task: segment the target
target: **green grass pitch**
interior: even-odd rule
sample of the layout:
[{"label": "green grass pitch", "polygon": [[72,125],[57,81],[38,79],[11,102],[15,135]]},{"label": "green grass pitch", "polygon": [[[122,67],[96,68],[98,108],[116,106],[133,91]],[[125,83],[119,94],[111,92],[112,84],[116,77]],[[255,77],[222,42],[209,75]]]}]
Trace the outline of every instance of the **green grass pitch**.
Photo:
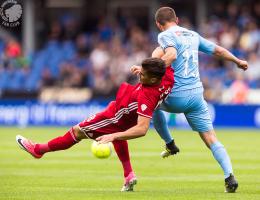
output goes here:
[{"label": "green grass pitch", "polygon": [[38,142],[44,142],[65,132],[67,128],[30,128],[22,129],[0,127],[0,200],[14,199],[35,200],[86,200],[90,199],[97,200],[109,199],[113,200],[122,199],[143,199],[203,200],[208,199],[221,200],[225,199],[260,200],[260,130],[217,130],[218,137],[225,146],[231,157],[235,173],[239,183],[238,193],[232,194],[225,194],[222,171],[196,133],[189,131],[174,130],[174,135],[177,143],[181,150],[179,155],[165,159],[160,158],[160,153],[163,149],[163,142],[153,130],[149,131],[145,137],[129,141],[133,167],[138,178],[138,183],[135,188],[135,192],[127,193],[119,192],[123,183],[123,175],[120,163],[114,153],[110,158],[101,161],[93,156],[90,151],[91,141],[86,140],[68,150],[47,154],[41,160],[36,160],[19,148],[15,141],[16,134],[20,134]]}]

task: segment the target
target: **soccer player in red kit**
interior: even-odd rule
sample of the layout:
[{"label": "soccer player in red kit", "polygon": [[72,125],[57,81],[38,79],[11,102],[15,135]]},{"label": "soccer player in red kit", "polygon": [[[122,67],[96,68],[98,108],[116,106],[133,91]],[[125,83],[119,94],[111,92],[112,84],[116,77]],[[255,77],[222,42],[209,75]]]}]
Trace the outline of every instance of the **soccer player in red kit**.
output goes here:
[{"label": "soccer player in red kit", "polygon": [[119,89],[115,101],[110,102],[106,109],[103,111],[94,115],[74,126],[63,136],[55,138],[44,144],[35,143],[19,135],[16,136],[16,140],[20,147],[36,158],[41,158],[45,153],[55,151],[68,149],[69,148],[83,139],[87,139],[87,138],[100,140],[100,142],[105,142],[109,140],[113,143],[115,150],[123,166],[125,180],[124,185],[121,191],[132,191],[137,180],[131,166],[128,145],[126,140],[144,136],[148,130],[153,112],[166,97],[172,89],[174,80],[173,71],[171,67],[166,67],[164,61],[158,58],[148,58],[143,60],[141,70],[139,74],[140,78],[140,83],[134,86],[123,82]]}]

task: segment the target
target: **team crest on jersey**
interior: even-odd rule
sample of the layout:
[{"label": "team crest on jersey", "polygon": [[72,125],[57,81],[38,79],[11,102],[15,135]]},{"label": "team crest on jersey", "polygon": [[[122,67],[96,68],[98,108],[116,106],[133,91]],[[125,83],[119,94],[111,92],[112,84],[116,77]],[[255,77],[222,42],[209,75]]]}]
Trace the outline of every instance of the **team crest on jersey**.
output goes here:
[{"label": "team crest on jersey", "polygon": [[144,104],[141,105],[141,110],[143,111],[147,109],[147,106]]}]

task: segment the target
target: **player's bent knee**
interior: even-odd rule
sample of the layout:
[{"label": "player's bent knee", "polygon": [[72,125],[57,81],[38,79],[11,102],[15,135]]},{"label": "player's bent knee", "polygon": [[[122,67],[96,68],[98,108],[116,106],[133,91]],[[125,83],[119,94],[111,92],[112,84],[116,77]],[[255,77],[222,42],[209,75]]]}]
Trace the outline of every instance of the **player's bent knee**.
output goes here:
[{"label": "player's bent knee", "polygon": [[78,125],[77,125],[73,127],[74,133],[77,140],[87,139],[85,138],[87,138],[85,134],[81,131]]}]

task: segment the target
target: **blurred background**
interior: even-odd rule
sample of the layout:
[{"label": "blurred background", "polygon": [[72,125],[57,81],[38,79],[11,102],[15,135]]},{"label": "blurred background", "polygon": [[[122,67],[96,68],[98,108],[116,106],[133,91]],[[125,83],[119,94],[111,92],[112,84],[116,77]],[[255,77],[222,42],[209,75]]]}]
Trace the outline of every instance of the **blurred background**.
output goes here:
[{"label": "blurred background", "polygon": [[[260,4],[259,0],[220,0],[216,1],[198,0],[174,0],[170,1],[160,0],[94,0],[42,0],[36,1],[32,0],[16,1],[9,3],[1,0],[0,50],[0,124],[12,126],[45,125],[63,125],[70,126],[103,109],[109,100],[114,99],[116,91],[122,82],[136,83],[137,78],[131,75],[129,69],[132,64],[140,64],[143,59],[150,56],[152,51],[157,45],[157,31],[154,21],[154,13],[161,6],[169,6],[175,9],[181,26],[197,31],[206,38],[228,49],[239,58],[248,60],[249,68],[246,72],[237,69],[233,63],[220,60],[200,53],[200,74],[205,90],[204,95],[209,104],[215,126],[260,128]],[[170,126],[179,127],[188,127],[183,115],[167,114],[167,118]],[[13,15],[18,18],[11,20],[5,11],[16,5]],[[21,13],[20,19],[17,13]]]}]

